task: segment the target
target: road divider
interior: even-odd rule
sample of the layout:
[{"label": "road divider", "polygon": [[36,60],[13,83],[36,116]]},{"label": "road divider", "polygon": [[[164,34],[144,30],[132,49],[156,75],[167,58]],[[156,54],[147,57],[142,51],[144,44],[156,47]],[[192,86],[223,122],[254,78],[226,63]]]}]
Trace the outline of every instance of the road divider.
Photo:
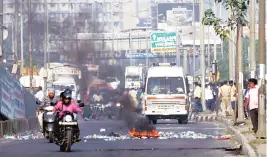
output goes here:
[{"label": "road divider", "polygon": [[37,118],[35,117],[30,117],[30,118],[10,120],[2,121],[0,121],[0,138],[2,138],[6,136],[15,135],[22,133],[24,133],[28,131],[35,131],[40,130],[40,126]]}]

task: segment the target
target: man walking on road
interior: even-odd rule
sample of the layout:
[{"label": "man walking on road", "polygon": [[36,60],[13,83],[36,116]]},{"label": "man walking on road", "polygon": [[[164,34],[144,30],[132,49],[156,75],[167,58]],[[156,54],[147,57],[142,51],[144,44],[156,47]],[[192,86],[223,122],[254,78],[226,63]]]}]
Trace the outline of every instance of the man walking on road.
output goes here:
[{"label": "man walking on road", "polygon": [[258,101],[258,91],[259,89],[257,85],[257,80],[253,78],[249,79],[249,90],[246,95],[246,100],[244,105],[246,110],[249,103],[250,107],[249,105],[251,121],[252,123],[254,132],[256,133],[258,129],[258,104],[259,106]]},{"label": "man walking on road", "polygon": [[36,101],[36,103],[40,105],[44,98],[44,91],[43,93],[42,88],[43,87],[39,86],[38,91],[35,95]]},{"label": "man walking on road", "polygon": [[231,93],[230,97],[231,101],[231,104],[233,111],[235,114],[236,116],[237,112],[236,114],[237,111],[236,106],[237,108],[236,104],[237,98],[236,99],[237,94],[236,87],[233,81],[231,81],[233,80],[229,81],[229,84],[231,88],[230,89],[230,93]]},{"label": "man walking on road", "polygon": [[202,111],[201,96],[201,89],[200,85],[196,82],[195,83],[195,88],[194,92],[195,104],[197,113]]},{"label": "man walking on road", "polygon": [[227,81],[224,81],[223,86],[219,89],[221,90],[220,92],[222,99],[222,104],[221,102],[222,108],[221,106],[223,116],[227,117],[227,116],[231,115],[231,112],[232,110],[230,106],[230,95],[231,87],[229,86]]}]

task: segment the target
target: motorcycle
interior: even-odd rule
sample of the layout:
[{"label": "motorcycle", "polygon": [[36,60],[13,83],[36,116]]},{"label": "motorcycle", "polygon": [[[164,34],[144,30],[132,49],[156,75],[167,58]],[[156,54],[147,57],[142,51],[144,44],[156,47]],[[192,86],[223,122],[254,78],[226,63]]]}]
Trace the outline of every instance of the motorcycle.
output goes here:
[{"label": "motorcycle", "polygon": [[78,141],[79,135],[79,131],[77,118],[77,114],[75,113],[71,113],[67,111],[64,111],[63,114],[62,118],[59,120],[58,124],[59,126],[55,138],[56,136],[55,140],[56,144],[60,146],[60,151],[70,152],[71,150],[71,146],[75,143],[80,141]]},{"label": "motorcycle", "polygon": [[47,106],[42,109],[40,109],[44,111],[43,118],[43,129],[42,127],[44,135],[49,141],[49,143],[53,143],[53,132],[54,126],[55,114],[51,111],[53,110],[53,106]]}]

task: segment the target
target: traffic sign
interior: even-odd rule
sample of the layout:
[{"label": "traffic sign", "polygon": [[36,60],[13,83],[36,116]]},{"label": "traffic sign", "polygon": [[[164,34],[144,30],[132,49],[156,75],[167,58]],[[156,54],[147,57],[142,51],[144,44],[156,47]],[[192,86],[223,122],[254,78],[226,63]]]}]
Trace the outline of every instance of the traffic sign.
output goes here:
[{"label": "traffic sign", "polygon": [[176,50],[176,44],[177,46],[176,39],[176,32],[151,32],[150,35],[151,48],[151,52],[155,52],[153,53],[160,52],[175,52]]}]

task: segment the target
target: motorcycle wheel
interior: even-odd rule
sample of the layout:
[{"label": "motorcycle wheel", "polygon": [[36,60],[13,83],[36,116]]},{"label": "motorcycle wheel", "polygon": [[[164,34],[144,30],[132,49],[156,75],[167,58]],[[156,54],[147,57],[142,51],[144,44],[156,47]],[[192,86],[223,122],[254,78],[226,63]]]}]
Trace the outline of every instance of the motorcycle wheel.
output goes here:
[{"label": "motorcycle wheel", "polygon": [[49,143],[53,143],[53,135],[52,131],[49,131]]},{"label": "motorcycle wheel", "polygon": [[65,150],[65,149],[64,145],[60,145],[60,152],[64,152]]},{"label": "motorcycle wheel", "polygon": [[67,130],[66,134],[67,138],[67,141],[65,149],[66,152],[70,152],[71,151],[72,139],[72,130]]}]

